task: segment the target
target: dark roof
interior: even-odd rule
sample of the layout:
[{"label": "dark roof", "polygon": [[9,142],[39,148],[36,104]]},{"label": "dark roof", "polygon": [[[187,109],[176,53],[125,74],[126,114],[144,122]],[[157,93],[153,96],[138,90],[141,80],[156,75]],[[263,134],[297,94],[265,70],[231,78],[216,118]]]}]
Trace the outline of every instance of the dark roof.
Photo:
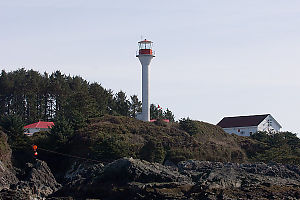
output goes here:
[{"label": "dark roof", "polygon": [[224,117],[217,125],[223,128],[239,127],[256,126],[260,124],[269,114],[265,114],[263,115],[256,115],[246,116],[228,117]]}]

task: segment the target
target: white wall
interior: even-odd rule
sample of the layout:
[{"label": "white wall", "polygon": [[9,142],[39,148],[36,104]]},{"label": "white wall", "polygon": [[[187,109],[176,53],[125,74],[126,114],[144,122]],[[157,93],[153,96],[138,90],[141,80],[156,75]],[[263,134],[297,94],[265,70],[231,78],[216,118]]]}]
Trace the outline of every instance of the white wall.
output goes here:
[{"label": "white wall", "polygon": [[271,115],[268,115],[258,126],[258,131],[276,132],[279,132],[281,127],[280,126],[276,121]]},{"label": "white wall", "polygon": [[227,128],[223,128],[224,131],[230,134],[234,134],[233,133],[240,136],[250,136],[252,134],[257,132],[258,130],[257,126],[252,126],[248,127],[237,127]]},{"label": "white wall", "polygon": [[43,131],[48,131],[51,129],[47,128],[28,128],[30,129],[26,129],[24,133],[27,135],[33,135],[33,133]]}]

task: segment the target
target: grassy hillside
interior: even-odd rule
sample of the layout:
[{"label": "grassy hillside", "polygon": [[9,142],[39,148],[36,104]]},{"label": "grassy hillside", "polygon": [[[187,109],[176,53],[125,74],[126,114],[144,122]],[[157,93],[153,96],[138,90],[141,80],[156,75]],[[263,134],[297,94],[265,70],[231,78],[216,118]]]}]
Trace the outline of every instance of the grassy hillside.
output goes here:
[{"label": "grassy hillside", "polygon": [[167,159],[176,162],[181,160],[192,159],[204,160],[223,161],[242,162],[247,160],[246,156],[241,148],[235,141],[234,137],[230,136],[217,126],[202,122],[194,121],[198,133],[192,134],[185,130],[177,123],[165,123],[161,121],[154,123],[143,122],[132,118],[107,115],[101,118],[92,119],[88,125],[77,133],[73,139],[76,147],[80,145],[74,141],[84,141],[81,145],[89,149],[94,157],[100,159],[108,160],[123,156],[130,156],[136,158],[141,158],[150,161],[162,162]]},{"label": "grassy hillside", "polygon": [[[35,143],[41,148],[76,156],[107,162],[123,157],[130,157],[143,159],[152,162],[157,162],[162,163],[167,160],[171,161],[175,163],[182,160],[192,159],[203,160],[231,162],[247,162],[247,156],[244,151],[236,141],[236,138],[224,132],[220,127],[203,122],[196,121],[192,121],[193,132],[179,123],[166,123],[162,121],[158,121],[154,123],[140,121],[130,117],[105,115],[104,117],[90,119],[85,126],[69,136],[62,142],[58,142],[56,133],[46,134],[48,133],[39,133],[30,138],[32,144]],[[74,162],[75,158],[69,158],[65,156],[41,150],[39,152],[39,158],[47,161],[50,166],[55,168],[59,171],[63,171],[67,166]]]}]

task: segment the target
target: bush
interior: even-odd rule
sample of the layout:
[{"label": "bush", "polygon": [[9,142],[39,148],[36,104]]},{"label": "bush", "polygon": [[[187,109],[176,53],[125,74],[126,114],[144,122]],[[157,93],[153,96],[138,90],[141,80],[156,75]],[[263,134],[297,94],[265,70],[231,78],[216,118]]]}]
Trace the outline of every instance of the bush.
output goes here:
[{"label": "bush", "polygon": [[185,131],[189,133],[190,135],[194,135],[198,133],[198,129],[197,124],[196,122],[188,118],[181,118],[183,119],[179,120],[179,125],[180,129]]},{"label": "bush", "polygon": [[258,149],[257,153],[251,156],[250,158],[254,161],[270,162],[271,161],[282,163],[291,164],[300,164],[300,139],[298,138],[296,134],[288,132],[282,132],[274,134],[270,134],[263,132],[259,132],[252,135],[251,138],[263,143],[264,144],[263,149]]},{"label": "bush", "polygon": [[150,140],[142,147],[139,154],[140,154],[140,158],[144,160],[151,162],[163,163],[163,162],[165,158],[166,153],[163,146],[160,142],[155,142],[157,141]]},{"label": "bush", "polygon": [[193,157],[192,153],[187,151],[185,151],[182,149],[171,149],[167,151],[166,160],[169,160],[174,163],[179,163],[177,162],[184,161],[190,159],[194,158]]},{"label": "bush", "polygon": [[95,158],[105,161],[111,161],[120,158],[125,157],[134,156],[132,152],[130,150],[130,146],[118,136],[107,136],[102,139],[101,139],[94,143],[91,147],[91,149]]}]

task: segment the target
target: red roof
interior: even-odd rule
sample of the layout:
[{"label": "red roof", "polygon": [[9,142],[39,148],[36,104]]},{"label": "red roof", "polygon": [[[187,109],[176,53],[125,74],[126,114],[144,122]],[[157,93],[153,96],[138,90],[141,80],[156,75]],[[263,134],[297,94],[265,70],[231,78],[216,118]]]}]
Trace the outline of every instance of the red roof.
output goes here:
[{"label": "red roof", "polygon": [[[169,123],[170,122],[169,119],[162,119],[162,121]],[[154,119],[150,120],[150,122],[154,122],[158,120],[157,119]]]},{"label": "red roof", "polygon": [[53,122],[46,122],[40,121],[38,122],[24,126],[24,129],[33,128],[50,128],[55,125],[54,124]]}]

